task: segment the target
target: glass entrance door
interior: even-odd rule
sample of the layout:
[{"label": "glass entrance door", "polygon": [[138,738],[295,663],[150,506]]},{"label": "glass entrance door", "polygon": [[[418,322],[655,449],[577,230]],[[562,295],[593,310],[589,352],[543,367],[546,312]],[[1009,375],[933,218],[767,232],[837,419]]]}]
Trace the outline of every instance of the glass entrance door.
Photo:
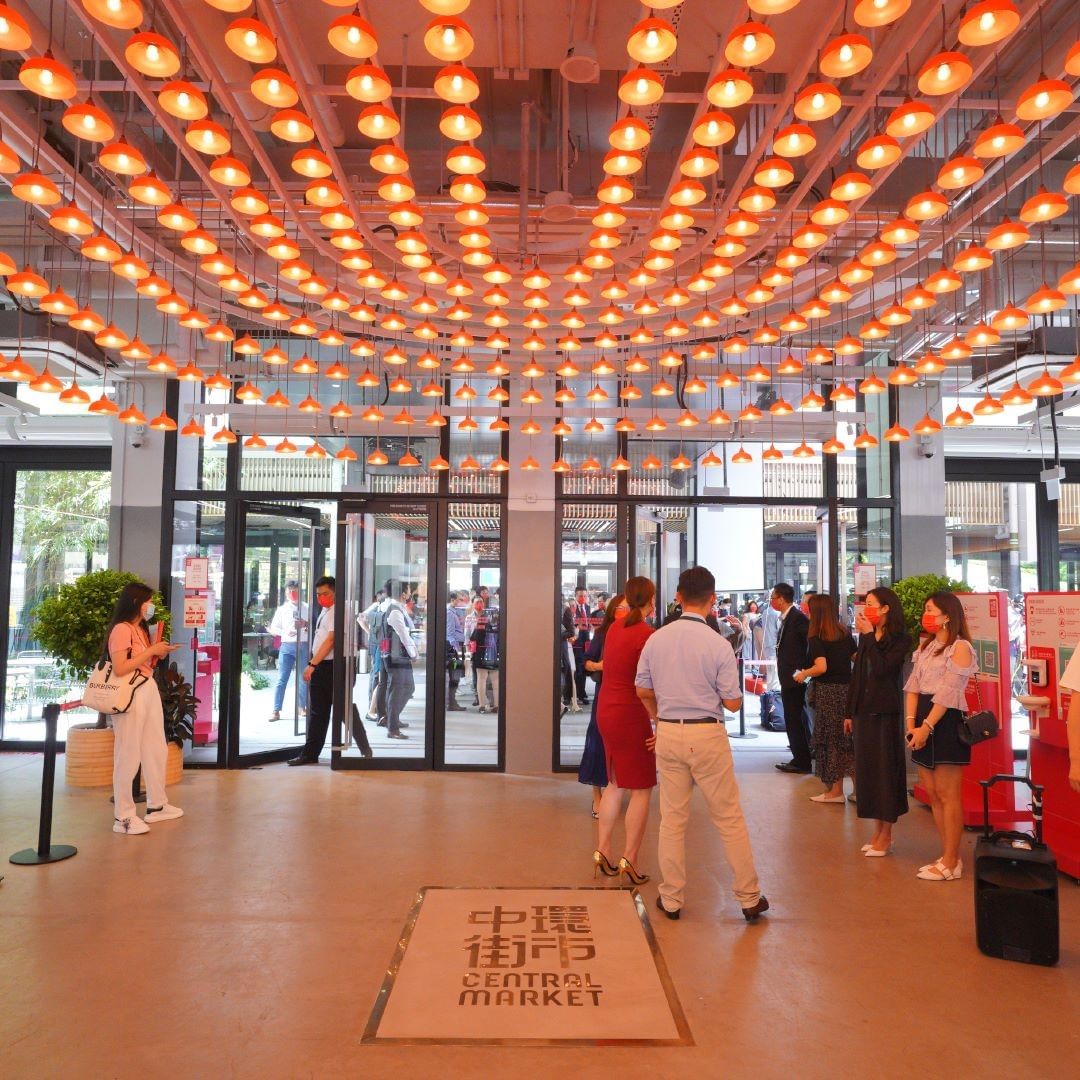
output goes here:
[{"label": "glass entrance door", "polygon": [[319,509],[246,503],[240,515],[241,560],[237,570],[237,615],[232,656],[239,658],[231,682],[231,716],[238,718],[230,727],[229,764],[234,767],[284,759],[297,754],[306,734],[307,688],[301,677],[309,655],[314,619],[314,583],[324,572],[328,536]]},{"label": "glass entrance door", "polygon": [[441,603],[433,594],[431,515],[429,504],[371,503],[343,505],[338,529],[344,552],[343,581],[339,583],[337,618],[345,662],[336,673],[335,716],[335,767],[431,768],[433,764],[433,698],[442,696],[432,677],[435,667],[435,631]]}]

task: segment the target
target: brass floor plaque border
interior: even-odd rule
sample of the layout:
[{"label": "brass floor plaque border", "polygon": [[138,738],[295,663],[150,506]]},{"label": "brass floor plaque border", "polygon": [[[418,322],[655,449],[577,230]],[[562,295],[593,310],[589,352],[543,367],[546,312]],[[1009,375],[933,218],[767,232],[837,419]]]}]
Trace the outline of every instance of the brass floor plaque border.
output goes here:
[{"label": "brass floor plaque border", "polygon": [[528,887],[548,891],[591,892],[611,892],[610,886],[423,886],[417,892],[361,1039],[361,1043],[376,1043],[384,1045],[452,1045],[537,1047],[608,1046],[649,1047],[694,1045],[694,1039],[648,916],[645,904],[637,889],[629,889],[644,934],[679,1037],[674,1039],[591,1039],[569,1038],[564,1039],[508,1038],[422,1038],[378,1037],[378,1029],[409,945],[427,893],[438,890],[522,891]]}]

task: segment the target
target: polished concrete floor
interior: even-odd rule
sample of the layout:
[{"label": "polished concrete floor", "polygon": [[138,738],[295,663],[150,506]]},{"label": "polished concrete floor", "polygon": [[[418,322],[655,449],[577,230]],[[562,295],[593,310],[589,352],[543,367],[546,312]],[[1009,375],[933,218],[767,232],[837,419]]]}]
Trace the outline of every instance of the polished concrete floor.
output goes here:
[{"label": "polished concrete floor", "polygon": [[[971,881],[932,885],[915,879],[916,867],[938,853],[928,811],[914,808],[900,826],[895,857],[867,861],[857,851],[868,834],[850,806],[810,804],[816,781],[779,775],[771,766],[781,755],[756,751],[737,757],[743,796],[764,887],[774,908],[758,927],[747,927],[729,894],[728,873],[700,803],[691,821],[691,885],[682,921],[653,923],[697,1045],[646,1049],[362,1046],[359,1039],[418,885],[590,885],[593,832],[587,793],[573,778],[433,773],[342,773],[277,765],[245,772],[189,771],[170,796],[188,815],[137,838],[113,835],[106,793],[57,788],[54,840],[79,845],[77,858],[48,867],[0,866],[0,1072],[6,1078],[443,1077],[554,1075],[657,1077],[1038,1077],[1076,1075],[1080,1055],[1080,888],[1061,877],[1062,962],[1053,970],[986,959],[974,945]],[[41,757],[3,754],[0,758],[0,856],[35,843]],[[655,868],[655,813],[641,864]],[[641,889],[652,913],[656,885]]]}]

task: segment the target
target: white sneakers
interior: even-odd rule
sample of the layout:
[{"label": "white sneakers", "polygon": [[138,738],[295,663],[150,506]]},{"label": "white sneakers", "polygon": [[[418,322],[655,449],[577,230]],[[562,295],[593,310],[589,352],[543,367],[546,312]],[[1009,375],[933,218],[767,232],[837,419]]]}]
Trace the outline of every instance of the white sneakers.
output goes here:
[{"label": "white sneakers", "polygon": [[180,808],[166,802],[162,807],[148,809],[143,820],[136,816],[114,820],[113,831],[118,834],[129,835],[138,835],[148,833],[150,829],[148,823],[170,820],[182,817],[185,812]]},{"label": "white sneakers", "polygon": [[136,816],[134,817],[114,820],[113,831],[118,834],[133,835],[148,833],[150,829],[141,819]]}]

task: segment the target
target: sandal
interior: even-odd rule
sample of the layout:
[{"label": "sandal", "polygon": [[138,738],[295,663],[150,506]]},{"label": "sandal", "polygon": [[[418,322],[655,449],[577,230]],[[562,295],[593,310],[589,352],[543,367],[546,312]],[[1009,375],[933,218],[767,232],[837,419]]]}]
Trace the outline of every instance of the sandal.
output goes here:
[{"label": "sandal", "polygon": [[960,879],[962,875],[962,861],[958,860],[956,866],[951,870],[939,859],[938,861],[930,866],[919,871],[917,877],[923,880],[938,881],[944,881]]}]

